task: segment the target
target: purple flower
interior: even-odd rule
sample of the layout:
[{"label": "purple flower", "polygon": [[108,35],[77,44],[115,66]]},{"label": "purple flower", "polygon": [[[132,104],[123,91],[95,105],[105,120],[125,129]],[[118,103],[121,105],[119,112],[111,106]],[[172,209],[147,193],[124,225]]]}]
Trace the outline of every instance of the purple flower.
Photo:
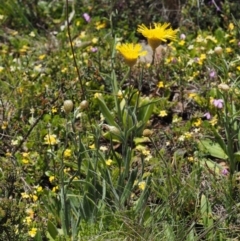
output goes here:
[{"label": "purple flower", "polygon": [[211,70],[209,74],[210,78],[215,78],[216,76],[216,72],[213,70]]},{"label": "purple flower", "polygon": [[197,64],[198,63],[200,59],[197,57],[195,57],[194,60]]},{"label": "purple flower", "polygon": [[[215,1],[216,0],[211,0],[210,3],[214,5],[217,11],[221,11],[220,7],[219,7]],[[217,0],[217,2],[218,2],[218,1]]]},{"label": "purple flower", "polygon": [[207,111],[204,115],[204,118],[205,116],[207,120],[210,120],[211,118],[211,114],[208,112]]},{"label": "purple flower", "polygon": [[174,58],[170,61],[174,64],[176,64],[178,61],[178,59],[176,58]]},{"label": "purple flower", "polygon": [[224,107],[223,106],[224,101],[221,99],[214,99],[212,103],[213,103],[214,106],[220,109]]},{"label": "purple flower", "polygon": [[225,168],[224,168],[221,173],[223,174],[221,175],[227,175],[228,174],[228,170]]},{"label": "purple flower", "polygon": [[91,47],[91,52],[95,53],[96,52],[98,51],[98,48],[96,47]]},{"label": "purple flower", "polygon": [[186,39],[186,35],[182,33],[180,36],[181,41],[182,40],[185,40]]},{"label": "purple flower", "polygon": [[91,19],[88,13],[84,13],[83,16],[83,17],[85,20],[85,21],[89,23],[91,20]]},{"label": "purple flower", "polygon": [[240,42],[239,40],[238,45],[240,48]]}]

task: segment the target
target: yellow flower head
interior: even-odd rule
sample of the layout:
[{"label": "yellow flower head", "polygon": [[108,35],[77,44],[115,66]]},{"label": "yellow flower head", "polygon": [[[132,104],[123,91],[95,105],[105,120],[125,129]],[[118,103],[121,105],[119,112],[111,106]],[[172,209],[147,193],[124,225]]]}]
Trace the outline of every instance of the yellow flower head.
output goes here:
[{"label": "yellow flower head", "polygon": [[98,30],[102,29],[106,27],[106,23],[104,22],[105,23],[97,22],[95,24],[95,28]]},{"label": "yellow flower head", "polygon": [[47,134],[44,138],[44,144],[51,145],[55,145],[59,143],[59,140],[58,140],[56,135],[52,134]]},{"label": "yellow flower head", "polygon": [[72,153],[71,149],[66,149],[63,154],[64,158],[66,158],[71,157]]},{"label": "yellow flower head", "polygon": [[198,119],[193,122],[193,126],[198,127],[201,125],[202,121],[199,117]]},{"label": "yellow flower head", "polygon": [[164,117],[168,115],[166,111],[167,110],[164,110],[160,111],[160,112],[159,116],[162,117]]},{"label": "yellow flower head", "polygon": [[107,166],[111,166],[111,165],[113,161],[114,160],[109,159],[105,161],[105,162]]},{"label": "yellow flower head", "polygon": [[37,233],[37,228],[32,228],[32,229],[28,231],[28,233],[31,237],[35,237]]},{"label": "yellow flower head", "polygon": [[160,88],[164,88],[164,84],[163,81],[159,81],[161,82],[158,82],[157,87]]},{"label": "yellow flower head", "polygon": [[234,24],[232,23],[230,23],[228,27],[228,28],[231,32],[234,28]]},{"label": "yellow flower head", "polygon": [[142,34],[142,35],[148,39],[148,43],[152,48],[154,50],[162,43],[160,42],[165,42],[168,40],[175,40],[176,38],[176,34],[178,30],[174,30],[171,28],[169,28],[170,24],[171,23],[166,23],[162,24],[158,23],[154,23],[154,27],[153,29],[150,25],[150,28],[148,28],[143,24],[138,26],[138,27],[137,31]]},{"label": "yellow flower head", "polygon": [[121,54],[123,56],[126,63],[128,65],[131,67],[136,63],[139,56],[145,56],[147,53],[147,51],[142,51],[142,46],[139,44],[127,43],[125,44],[120,44],[116,46],[116,48]]},{"label": "yellow flower head", "polygon": [[138,186],[140,190],[144,190],[146,186],[146,182],[144,181],[142,181],[138,183]]},{"label": "yellow flower head", "polygon": [[50,182],[52,183],[55,178],[54,176],[50,176],[49,179]]}]

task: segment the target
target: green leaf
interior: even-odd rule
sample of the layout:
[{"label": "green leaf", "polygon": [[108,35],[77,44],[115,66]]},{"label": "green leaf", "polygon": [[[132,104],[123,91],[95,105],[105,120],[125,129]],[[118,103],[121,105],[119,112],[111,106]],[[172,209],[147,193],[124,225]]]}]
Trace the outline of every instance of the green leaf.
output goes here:
[{"label": "green leaf", "polygon": [[203,223],[204,227],[207,228],[212,227],[213,223],[212,213],[210,204],[208,200],[204,194],[201,197],[201,216]]},{"label": "green leaf", "polygon": [[121,143],[121,139],[120,136],[114,134],[109,131],[105,133],[104,132],[103,137],[106,138],[108,140],[110,140],[117,143]]},{"label": "green leaf", "polygon": [[146,98],[142,100],[140,104],[138,115],[137,114],[137,119],[140,125],[138,126],[137,131],[137,135],[141,135],[144,128],[151,116],[152,115],[155,103],[159,101],[153,101],[149,99],[151,98]]},{"label": "green leaf", "polygon": [[219,28],[214,32],[216,33],[214,33],[217,40],[219,40],[217,41],[221,43],[223,40],[224,38],[225,40],[224,35],[225,37],[225,32],[220,28]]},{"label": "green leaf", "polygon": [[145,98],[141,103],[141,107],[140,105],[139,110],[138,120],[141,121],[146,124],[149,119],[150,118],[153,111],[154,106],[155,102],[152,102],[149,98]]},{"label": "green leaf", "polygon": [[56,240],[52,238],[49,232],[47,230],[46,236],[48,241],[56,241]]},{"label": "green leaf", "polygon": [[235,153],[234,152],[234,156],[239,163],[240,161],[240,151],[239,151]]},{"label": "green leaf", "polygon": [[152,219],[151,211],[149,206],[146,206],[146,207],[143,213],[143,217],[144,225],[147,225],[151,223]]},{"label": "green leaf", "polygon": [[42,241],[42,239],[40,231],[39,230],[33,240],[36,241]]},{"label": "green leaf", "polygon": [[97,99],[98,105],[99,103],[100,110],[106,120],[108,124],[112,126],[116,126],[116,124],[114,120],[114,118],[112,114],[108,108],[104,100],[102,99],[104,98],[98,97]]},{"label": "green leaf", "polygon": [[131,194],[132,188],[135,180],[136,180],[138,170],[136,167],[131,173],[126,186],[125,185],[121,198],[120,202],[122,206],[123,204],[124,206],[124,204],[127,199]]},{"label": "green leaf", "polygon": [[223,169],[223,167],[215,162],[209,159],[208,159],[202,158],[204,159],[200,159],[200,165],[205,168],[209,169],[210,171],[215,173],[216,174],[220,174]]},{"label": "green leaf", "polygon": [[47,230],[50,235],[53,241],[54,240],[56,239],[58,235],[58,231],[54,224],[50,221],[48,221],[47,228]]},{"label": "green leaf", "polygon": [[127,130],[131,129],[134,125],[132,118],[132,117],[127,109],[124,109],[123,114],[123,120],[124,128],[127,128]]},{"label": "green leaf", "polygon": [[209,139],[204,139],[206,140],[200,140],[198,143],[199,149],[207,154],[212,156],[223,160],[227,160],[228,158],[227,154],[224,151],[218,143],[216,143]]},{"label": "green leaf", "polygon": [[134,141],[135,145],[137,145],[143,143],[151,142],[149,138],[147,137],[137,137],[133,139],[135,140]]},{"label": "green leaf", "polygon": [[142,210],[141,209],[145,207],[148,197],[150,192],[149,187],[151,181],[151,177],[149,176],[146,181],[146,186],[142,193],[141,194],[139,198],[136,202],[136,204],[134,208],[134,210],[137,214],[138,213]]}]

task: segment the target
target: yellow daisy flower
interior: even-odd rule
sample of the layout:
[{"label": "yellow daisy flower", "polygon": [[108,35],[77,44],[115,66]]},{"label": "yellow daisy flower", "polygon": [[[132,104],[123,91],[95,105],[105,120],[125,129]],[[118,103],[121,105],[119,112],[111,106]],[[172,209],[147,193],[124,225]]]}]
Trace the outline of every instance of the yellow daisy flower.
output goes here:
[{"label": "yellow daisy flower", "polygon": [[54,176],[50,176],[49,179],[50,182],[52,183],[55,178]]},{"label": "yellow daisy flower", "polygon": [[32,228],[32,229],[28,231],[28,233],[31,237],[35,237],[37,233],[37,228]]},{"label": "yellow daisy flower", "polygon": [[102,29],[106,27],[106,23],[104,22],[105,23],[97,22],[95,24],[95,28],[98,30]]},{"label": "yellow daisy flower", "polygon": [[106,165],[109,166],[112,164],[113,160],[109,159],[105,161]]},{"label": "yellow daisy flower", "polygon": [[234,24],[232,23],[230,23],[228,27],[228,28],[231,32],[234,28]]},{"label": "yellow daisy flower", "polygon": [[163,81],[159,81],[161,82],[158,82],[157,87],[160,88],[164,88],[164,84]]},{"label": "yellow daisy flower", "polygon": [[51,145],[55,145],[59,143],[59,140],[58,140],[56,135],[54,134],[47,134],[44,138],[44,144]]},{"label": "yellow daisy flower", "polygon": [[233,50],[229,47],[227,47],[226,50],[227,53],[231,53]]},{"label": "yellow daisy flower", "polygon": [[154,23],[154,27],[153,29],[150,25],[150,28],[147,28],[144,24],[140,25],[138,25],[138,27],[137,31],[142,34],[142,35],[148,39],[148,43],[152,48],[154,50],[162,43],[160,42],[165,42],[168,40],[175,40],[176,38],[176,34],[178,30],[174,30],[171,28],[169,28],[170,24],[171,23],[166,23],[162,24],[158,23]]},{"label": "yellow daisy flower", "polygon": [[140,181],[138,184],[139,189],[143,191],[146,187],[146,182],[144,181]]},{"label": "yellow daisy flower", "polygon": [[193,126],[198,127],[201,125],[202,121],[199,117],[198,119],[197,119],[193,122]]},{"label": "yellow daisy flower", "polygon": [[164,117],[168,115],[166,111],[167,110],[164,110],[160,111],[160,112],[159,116],[162,117]]},{"label": "yellow daisy flower", "polygon": [[63,154],[64,158],[66,158],[71,157],[72,153],[71,149],[66,149]]},{"label": "yellow daisy flower", "polygon": [[125,44],[118,44],[116,47],[116,48],[121,54],[123,56],[126,63],[128,65],[131,67],[136,63],[139,56],[145,56],[147,53],[147,51],[142,51],[142,46],[139,44],[127,43]]}]

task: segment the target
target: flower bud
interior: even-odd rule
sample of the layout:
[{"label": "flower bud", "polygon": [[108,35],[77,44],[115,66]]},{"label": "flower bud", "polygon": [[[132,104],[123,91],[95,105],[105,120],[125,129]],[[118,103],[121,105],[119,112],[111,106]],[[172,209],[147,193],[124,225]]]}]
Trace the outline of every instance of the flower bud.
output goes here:
[{"label": "flower bud", "polygon": [[80,104],[80,108],[83,110],[87,109],[89,105],[87,100],[83,100]]},{"label": "flower bud", "polygon": [[114,134],[119,135],[120,133],[119,129],[117,127],[113,126],[109,126],[109,131]]},{"label": "flower bud", "polygon": [[64,103],[63,108],[66,114],[70,113],[73,109],[73,104],[72,100],[65,100]]},{"label": "flower bud", "polygon": [[222,83],[218,85],[218,88],[225,91],[229,90],[230,88],[227,84],[223,83]]},{"label": "flower bud", "polygon": [[143,135],[144,137],[148,137],[152,135],[153,133],[153,131],[149,129],[145,129],[144,128],[142,136]]},{"label": "flower bud", "polygon": [[186,35],[182,33],[180,36],[181,41],[182,40],[185,40],[186,39]]},{"label": "flower bud", "polygon": [[214,52],[217,54],[222,54],[223,50],[222,47],[218,46],[216,48],[215,46]]},{"label": "flower bud", "polygon": [[107,124],[103,125],[108,129],[110,133],[118,135],[120,134],[120,132],[118,128],[114,126],[106,125]]}]

